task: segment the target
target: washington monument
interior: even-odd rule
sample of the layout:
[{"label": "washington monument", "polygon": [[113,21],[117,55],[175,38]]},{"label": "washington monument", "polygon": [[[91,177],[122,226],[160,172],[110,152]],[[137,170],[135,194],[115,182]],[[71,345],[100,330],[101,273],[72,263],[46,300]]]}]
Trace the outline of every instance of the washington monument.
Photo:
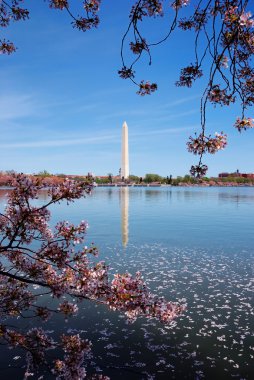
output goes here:
[{"label": "washington monument", "polygon": [[128,127],[126,122],[124,122],[122,128],[122,156],[121,173],[121,177],[125,178],[123,179],[128,179],[129,175],[129,158],[128,139]]}]

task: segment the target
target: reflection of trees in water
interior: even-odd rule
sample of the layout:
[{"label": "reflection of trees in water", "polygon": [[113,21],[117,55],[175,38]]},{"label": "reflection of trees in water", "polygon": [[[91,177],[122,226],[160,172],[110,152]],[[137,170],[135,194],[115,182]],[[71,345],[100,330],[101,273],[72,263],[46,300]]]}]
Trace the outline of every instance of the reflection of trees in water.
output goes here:
[{"label": "reflection of trees in water", "polygon": [[144,191],[146,192],[145,193],[146,197],[161,197],[161,196],[163,192],[159,190],[156,190],[148,189]]},{"label": "reflection of trees in water", "polygon": [[38,195],[38,199],[44,201],[46,201],[48,198],[48,193],[46,189],[44,190],[39,191]]},{"label": "reflection of trees in water", "polygon": [[[45,201],[47,201],[48,197],[48,193],[47,189],[43,189],[38,192],[38,200]],[[7,189],[2,188],[1,190],[0,188],[0,200],[2,201],[6,199],[7,199],[8,194],[11,192],[11,188],[5,188]]]},{"label": "reflection of trees in water", "polygon": [[182,190],[173,191],[173,195],[175,195],[179,198],[192,199],[202,198],[204,199],[209,197],[210,198],[218,199],[222,201],[238,202],[241,201],[245,202],[248,201],[254,201],[254,188],[251,194],[236,193],[236,189],[229,188],[227,191],[220,189],[216,189],[216,191],[210,191],[211,189],[204,188],[204,190],[199,190],[197,191],[196,189],[190,190],[186,190],[180,189]]},{"label": "reflection of trees in water", "polygon": [[7,199],[8,192],[11,190],[4,189],[0,189],[0,200],[2,200],[2,201],[6,199]]},{"label": "reflection of trees in water", "polygon": [[112,197],[112,193],[113,194],[112,188],[109,188],[107,194],[109,199],[113,198]]},{"label": "reflection of trees in water", "polygon": [[[177,190],[177,192],[176,194],[178,199],[180,198],[189,199],[206,198],[209,196],[211,196],[211,193],[208,193],[206,190],[202,191],[185,190],[181,189],[182,190]],[[216,194],[212,194],[212,196],[214,195]]]},{"label": "reflection of trees in water", "polygon": [[246,201],[254,202],[254,191],[253,189],[253,195],[249,194],[238,194],[232,193],[232,194],[224,192],[225,193],[220,193],[218,194],[218,198],[219,200],[224,202],[226,201],[235,202],[237,203],[242,202],[246,203]]},{"label": "reflection of trees in water", "polygon": [[144,189],[145,194],[146,198],[165,198],[171,198],[172,196],[172,189],[164,191],[166,190],[162,189]]},{"label": "reflection of trees in water", "polygon": [[[128,197],[132,199],[145,197],[146,198],[170,198],[174,199],[175,196],[178,199],[182,198],[189,199],[197,199],[210,197],[216,199],[216,198],[222,201],[241,202],[239,201],[248,202],[246,201],[254,202],[254,189],[242,188],[239,189],[241,192],[247,190],[245,191],[251,192],[246,194],[240,193],[236,193],[236,188],[219,189],[203,188],[202,190],[195,188],[188,189],[180,188],[175,188],[175,187],[167,189],[163,188],[155,188],[157,189],[134,187],[110,187],[108,188],[101,188],[93,190],[92,195],[97,192],[101,195],[103,195],[109,199],[112,199],[114,196],[119,197],[123,196],[124,192],[128,193]],[[8,188],[0,188],[0,200],[4,200],[12,189]],[[38,199],[44,201],[48,199],[47,189],[42,189],[39,193]]]}]

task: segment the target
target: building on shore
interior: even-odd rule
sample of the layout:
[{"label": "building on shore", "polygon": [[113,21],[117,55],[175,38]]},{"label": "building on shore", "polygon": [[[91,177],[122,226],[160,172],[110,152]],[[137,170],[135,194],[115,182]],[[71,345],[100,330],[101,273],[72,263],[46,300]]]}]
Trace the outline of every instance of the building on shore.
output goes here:
[{"label": "building on shore", "polygon": [[221,178],[233,177],[246,178],[254,178],[254,173],[240,173],[238,169],[237,171],[232,173],[222,172],[224,173],[219,173],[218,177]]}]

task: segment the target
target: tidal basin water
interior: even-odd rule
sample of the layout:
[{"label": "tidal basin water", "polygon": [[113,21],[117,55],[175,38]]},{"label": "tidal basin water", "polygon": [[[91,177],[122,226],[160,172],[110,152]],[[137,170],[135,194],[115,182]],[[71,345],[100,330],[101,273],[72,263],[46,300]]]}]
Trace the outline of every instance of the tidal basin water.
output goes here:
[{"label": "tidal basin water", "polygon": [[[83,335],[93,342],[93,359],[89,361],[89,371],[106,374],[113,379],[254,379],[254,321],[253,306],[254,274],[253,269],[254,247],[254,188],[138,188],[96,188],[93,194],[68,206],[62,205],[52,206],[52,222],[65,219],[71,222],[88,221],[89,225],[86,244],[93,242],[100,248],[100,258],[106,261],[112,269],[112,273],[127,271],[133,272],[140,270],[153,292],[165,296],[168,300],[186,302],[187,308],[184,314],[169,326],[154,321],[141,318],[132,324],[127,324],[124,316],[117,312],[109,311],[106,307],[89,302],[82,303],[78,316],[66,322],[58,317],[49,321],[46,328],[54,334],[81,330]],[[21,365],[22,352],[18,360],[15,352],[1,349],[1,368],[8,358],[14,367]],[[0,379],[23,379],[22,370],[3,370],[0,374]],[[38,203],[46,202],[46,194],[42,193]],[[44,379],[51,379],[50,375],[44,375]],[[1,210],[5,201],[1,198]]]}]

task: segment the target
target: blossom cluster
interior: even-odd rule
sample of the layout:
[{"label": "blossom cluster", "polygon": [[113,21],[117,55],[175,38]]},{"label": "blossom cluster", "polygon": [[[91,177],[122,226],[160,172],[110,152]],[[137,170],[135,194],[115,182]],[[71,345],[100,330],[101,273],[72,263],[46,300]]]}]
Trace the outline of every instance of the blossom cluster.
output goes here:
[{"label": "blossom cluster", "polygon": [[196,65],[191,64],[191,65],[184,68],[181,71],[180,79],[176,83],[177,86],[184,86],[191,87],[193,83],[196,79],[201,77],[203,74],[201,69]]},{"label": "blossom cluster", "polygon": [[231,103],[235,102],[235,97],[231,94],[227,94],[227,90],[225,89],[220,89],[220,86],[216,84],[212,86],[208,93],[208,98],[210,102],[214,104],[227,105],[227,107]]},{"label": "blossom cluster", "polygon": [[130,14],[130,18],[136,22],[136,20],[138,20],[142,21],[143,17],[152,17],[163,16],[163,10],[162,1],[158,0],[142,0],[138,2],[133,6],[132,6]]},{"label": "blossom cluster", "polygon": [[177,9],[181,8],[185,6],[189,5],[190,1],[191,0],[176,0],[172,3],[171,7],[172,5],[172,8]]},{"label": "blossom cluster", "polygon": [[[64,10],[66,9],[74,21],[72,21],[73,27],[79,29],[77,30],[85,31],[98,26],[99,22],[99,18],[97,14],[99,10],[100,0],[84,0],[83,5],[83,9],[86,13],[86,17],[76,17],[71,13],[70,6],[70,2],[67,0],[48,0],[49,7],[53,9]],[[19,6],[19,4],[22,4],[23,0],[10,0],[10,4],[6,1],[4,2],[0,2],[0,26],[5,27],[10,25],[10,21],[16,21],[25,20],[29,18],[29,11],[24,8]],[[1,41],[0,52],[10,54],[16,50],[14,46],[11,42]]]},{"label": "blossom cluster", "polygon": [[73,27],[81,31],[85,31],[89,30],[98,26],[99,22],[99,18],[97,14],[99,10],[100,2],[100,0],[85,0],[83,3],[83,7],[86,13],[86,17],[76,17],[70,12],[69,1],[67,0],[49,0],[50,6],[52,8],[61,10],[66,9],[67,9],[71,16],[74,21],[71,23]]},{"label": "blossom cluster", "polygon": [[77,226],[71,224],[67,221],[58,222],[55,228],[57,232],[56,231],[56,236],[64,238],[65,242],[69,243],[74,245],[79,244],[84,241],[84,235],[86,232],[88,226],[87,222],[83,221]]},{"label": "blossom cluster", "polygon": [[208,21],[210,14],[208,13],[206,8],[202,9],[199,8],[188,18],[185,17],[180,19],[178,23],[179,28],[183,30],[189,30],[194,29],[195,31],[199,31],[205,26]]},{"label": "blossom cluster", "polygon": [[196,155],[201,155],[205,153],[208,153],[213,154],[220,150],[221,150],[225,148],[227,144],[227,135],[223,134],[223,132],[219,133],[215,133],[215,137],[207,136],[205,136],[202,132],[199,136],[195,135],[195,137],[190,136],[189,140],[187,143],[188,151],[195,154]]},{"label": "blossom cluster", "polygon": [[208,166],[203,164],[198,164],[200,165],[192,165],[190,170],[190,174],[194,177],[197,178],[201,178],[205,176],[207,172],[208,168]]},{"label": "blossom cluster", "polygon": [[1,317],[5,315],[6,310],[8,310],[8,316],[19,316],[21,310],[28,308],[35,299],[34,295],[29,292],[26,284],[22,283],[17,283],[14,279],[7,278],[0,274],[0,296],[1,300],[0,311],[0,315]]},{"label": "blossom cluster", "polygon": [[99,11],[100,1],[101,0],[86,0],[84,3],[84,9],[88,12],[92,12],[90,13],[95,14]]},{"label": "blossom cluster", "polygon": [[7,55],[11,54],[16,51],[16,48],[13,43],[4,39],[2,40],[0,40],[0,54],[9,54]]},{"label": "blossom cluster", "polygon": [[61,303],[59,305],[58,310],[66,316],[71,316],[77,313],[78,311],[78,307],[77,305],[72,303],[65,300]]},{"label": "blossom cluster", "polygon": [[157,84],[155,83],[150,83],[149,81],[145,82],[146,81],[142,80],[139,85],[139,89],[136,93],[142,96],[146,95],[150,95],[151,93],[156,91],[157,89]]},{"label": "blossom cluster", "polygon": [[81,197],[84,193],[88,194],[90,193],[92,188],[91,184],[87,183],[78,183],[78,184],[71,180],[67,179],[65,179],[65,181],[57,185],[54,185],[50,187],[48,191],[48,195],[51,197],[54,202],[59,201],[63,199],[68,200],[66,201],[71,202]]},{"label": "blossom cluster", "polygon": [[96,16],[87,18],[83,17],[78,18],[73,21],[72,24],[73,27],[81,31],[86,31],[96,27],[99,25],[99,18],[96,14]]},{"label": "blossom cluster", "polygon": [[150,317],[148,318],[154,317],[158,318],[162,322],[167,323],[174,319],[183,312],[184,306],[170,302],[166,302],[163,298],[159,298],[151,294],[142,279],[141,273],[137,272],[135,277],[128,273],[123,275],[115,274],[111,286],[111,291],[107,299],[110,308],[115,309],[124,310],[129,320],[134,321],[140,314]]},{"label": "blossom cluster", "polygon": [[221,67],[226,68],[230,67],[229,66],[229,59],[228,57],[224,55],[220,55],[219,57],[218,55],[218,63]]},{"label": "blossom cluster", "polygon": [[34,363],[41,364],[45,364],[45,357],[46,351],[55,347],[55,343],[53,339],[41,328],[34,328],[30,329],[27,333],[21,333],[13,329],[7,328],[3,325],[1,326],[2,336],[7,343],[12,347],[20,347],[22,348],[29,347],[29,353],[33,356],[28,358]]},{"label": "blossom cluster", "polygon": [[143,0],[143,5],[142,3],[143,8],[147,10],[147,12],[148,16],[152,17],[159,16],[157,15],[162,16],[163,14],[163,12],[162,1],[156,0]]},{"label": "blossom cluster", "polygon": [[246,130],[249,129],[254,128],[254,119],[250,118],[240,118],[238,117],[234,125],[236,129],[240,132],[242,132],[242,130]]},{"label": "blossom cluster", "polygon": [[49,0],[49,4],[51,8],[58,9],[62,10],[69,7],[69,3],[68,0]]},{"label": "blossom cluster", "polygon": [[140,40],[137,40],[135,43],[133,42],[130,43],[130,47],[133,53],[136,54],[141,54],[143,50],[147,50],[148,48],[145,40],[143,38],[140,42]]},{"label": "blossom cluster", "polygon": [[253,28],[254,26],[254,20],[252,16],[251,12],[245,12],[247,13],[242,13],[239,18],[239,22],[240,26],[243,26],[249,28]]},{"label": "blossom cluster", "polygon": [[63,378],[67,380],[78,379],[84,379],[86,376],[86,371],[84,367],[83,368],[83,363],[85,355],[91,351],[91,343],[88,341],[83,339],[78,335],[63,335],[61,338],[62,348],[65,353],[64,360],[56,360],[53,370],[52,369],[53,374],[57,376],[58,379]]},{"label": "blossom cluster", "polygon": [[[254,104],[254,69],[249,67],[244,67],[239,70],[239,78],[244,81],[243,82],[242,86],[243,96],[243,102],[245,106],[250,106]],[[254,47],[254,43],[253,41],[253,45]]]},{"label": "blossom cluster", "polygon": [[23,0],[11,0],[10,5],[9,3],[5,1],[6,2],[1,1],[0,4],[0,27],[8,27],[11,21],[16,21],[25,20],[29,18],[29,12],[28,10],[24,8],[19,6],[19,4],[22,4]]},{"label": "blossom cluster", "polygon": [[134,78],[134,70],[133,72],[132,68],[128,68],[124,66],[121,70],[118,71],[119,76],[123,79],[127,79]]},{"label": "blossom cluster", "polygon": [[238,7],[239,6],[232,6],[234,5],[227,7],[225,14],[224,20],[226,24],[228,27],[232,28],[232,25],[236,26],[234,25],[236,24],[240,26],[240,27],[253,28],[254,26],[254,20],[252,16],[251,12],[246,12],[242,11],[242,13]]}]

